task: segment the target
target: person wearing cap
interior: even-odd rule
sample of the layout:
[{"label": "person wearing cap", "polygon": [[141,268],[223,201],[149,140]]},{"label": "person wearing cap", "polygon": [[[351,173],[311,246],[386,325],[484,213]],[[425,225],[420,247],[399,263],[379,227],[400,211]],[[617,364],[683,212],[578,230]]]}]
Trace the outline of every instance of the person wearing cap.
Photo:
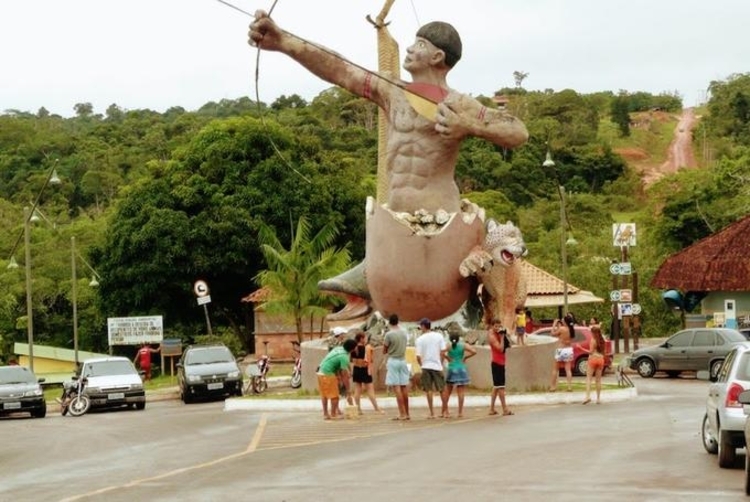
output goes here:
[{"label": "person wearing cap", "polygon": [[[384,156],[386,165],[379,177],[378,204],[368,204],[366,249],[367,261],[337,277],[319,283],[320,289],[372,302],[374,308],[382,312],[398,311],[403,318],[417,318],[420,312],[439,319],[457,311],[468,297],[471,283],[460,276],[458,266],[484,239],[483,211],[474,204],[463,203],[454,176],[461,143],[467,136],[483,138],[502,148],[513,148],[526,142],[529,133],[523,123],[504,110],[486,107],[474,97],[456,92],[447,84],[447,75],[462,57],[462,41],[456,29],[447,22],[433,21],[419,28],[414,41],[406,50],[403,68],[412,75],[410,83],[390,74],[369,71],[348,61],[328,48],[304,40],[278,27],[265,11],[257,10],[249,32],[249,45],[265,50],[282,52],[322,79],[377,104],[388,122]],[[439,221],[440,225],[408,223],[421,210],[436,216],[429,221]],[[401,301],[405,297],[431,297],[430,303]]]},{"label": "person wearing cap", "polygon": [[415,351],[416,357],[421,369],[421,377],[420,382],[426,396],[429,412],[428,419],[435,419],[433,404],[433,395],[436,391],[441,397],[445,387],[445,379],[443,370],[442,361],[445,357],[447,349],[447,345],[443,335],[431,330],[431,320],[424,318],[419,321],[419,326],[422,333],[417,339],[415,343]]},{"label": "person wearing cap", "polygon": [[410,420],[409,407],[409,391],[408,387],[410,379],[410,372],[405,357],[408,339],[406,331],[399,326],[399,317],[395,314],[391,314],[389,318],[388,330],[384,338],[383,347],[383,353],[387,356],[385,384],[393,389],[396,397],[399,412],[399,416],[392,419],[394,420]]},{"label": "person wearing cap", "polygon": [[324,418],[326,420],[344,418],[339,409],[340,392],[339,388],[341,384],[344,388],[347,401],[352,401],[352,396],[350,382],[350,355],[356,349],[357,343],[352,339],[348,339],[340,346],[334,347],[323,359],[320,364],[317,375],[319,392],[320,392]]}]

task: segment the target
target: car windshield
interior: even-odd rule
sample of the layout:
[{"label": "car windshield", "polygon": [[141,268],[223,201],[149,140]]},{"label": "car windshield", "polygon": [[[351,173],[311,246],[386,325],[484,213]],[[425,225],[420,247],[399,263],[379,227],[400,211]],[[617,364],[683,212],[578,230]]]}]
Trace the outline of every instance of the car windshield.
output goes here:
[{"label": "car windshield", "polygon": [[196,364],[206,364],[226,362],[231,362],[233,359],[230,351],[225,347],[211,347],[213,348],[194,349],[190,350],[186,356],[186,360],[185,363],[189,365]]},{"label": "car windshield", "polygon": [[84,377],[92,377],[114,375],[133,374],[137,374],[132,364],[126,360],[115,360],[113,361],[103,361],[85,364],[84,373]]},{"label": "car windshield", "polygon": [[36,383],[36,379],[34,375],[28,368],[20,366],[7,366],[9,367],[0,368],[0,384],[32,383]]}]

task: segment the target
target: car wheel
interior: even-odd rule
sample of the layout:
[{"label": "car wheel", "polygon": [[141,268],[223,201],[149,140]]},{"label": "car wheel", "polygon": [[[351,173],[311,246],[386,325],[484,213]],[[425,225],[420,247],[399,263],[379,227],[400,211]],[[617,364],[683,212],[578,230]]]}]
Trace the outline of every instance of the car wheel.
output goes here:
[{"label": "car wheel", "polygon": [[642,358],[636,362],[636,368],[640,376],[644,378],[648,378],[652,377],[655,373],[656,369],[655,365],[653,361],[647,358]]},{"label": "car wheel", "polygon": [[703,419],[702,430],[702,439],[703,445],[706,451],[710,454],[717,454],[718,450],[718,444],[715,438],[712,434],[710,430],[710,424],[707,413],[705,414]]},{"label": "car wheel", "polygon": [[717,378],[718,375],[720,370],[723,363],[723,360],[716,360],[711,363],[710,370],[710,377],[713,379]]},{"label": "car wheel", "polygon": [[181,390],[180,396],[182,401],[186,404],[188,404],[192,402],[192,397],[190,396],[189,389],[187,388],[183,390]]},{"label": "car wheel", "polygon": [[144,410],[146,406],[145,400],[144,402],[141,402],[135,403],[135,409],[138,410]]},{"label": "car wheel", "polygon": [[733,466],[736,458],[736,451],[729,438],[729,433],[720,429],[718,436],[719,440],[718,443],[718,454],[719,466],[722,468],[729,468]]},{"label": "car wheel", "polygon": [[579,375],[584,376],[587,374],[588,360],[588,356],[583,356],[578,359],[575,363],[574,368],[575,372]]},{"label": "car wheel", "polygon": [[34,418],[44,418],[46,415],[46,405],[42,407],[37,409],[36,409],[31,412],[31,416]]},{"label": "car wheel", "polygon": [[745,489],[746,495],[750,495],[750,455],[746,454],[745,459]]}]

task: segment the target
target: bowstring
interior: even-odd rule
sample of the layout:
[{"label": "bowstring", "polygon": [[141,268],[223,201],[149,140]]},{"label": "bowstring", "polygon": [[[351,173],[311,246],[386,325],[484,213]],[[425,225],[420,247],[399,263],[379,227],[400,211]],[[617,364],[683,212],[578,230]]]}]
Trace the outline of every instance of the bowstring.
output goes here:
[{"label": "bowstring", "polygon": [[[311,185],[312,181],[294,167],[291,163],[283,154],[277,145],[273,140],[269,132],[268,125],[265,119],[265,114],[262,109],[259,94],[259,68],[261,49],[259,44],[258,44],[256,56],[255,75],[255,93],[257,109],[266,137],[277,155],[289,168],[303,179]],[[278,0],[274,0],[268,12],[268,16],[270,17],[277,4]],[[223,3],[230,5],[222,0],[217,0]]]}]

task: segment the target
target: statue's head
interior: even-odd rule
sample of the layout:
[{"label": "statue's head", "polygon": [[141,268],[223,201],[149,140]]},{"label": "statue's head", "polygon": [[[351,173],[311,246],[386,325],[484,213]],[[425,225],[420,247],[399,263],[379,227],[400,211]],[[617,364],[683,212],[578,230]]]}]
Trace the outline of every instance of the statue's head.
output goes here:
[{"label": "statue's head", "polygon": [[418,31],[416,36],[426,39],[439,49],[445,53],[445,64],[451,68],[460,60],[462,53],[462,43],[459,35],[455,28],[450,24],[442,21],[435,21],[423,25]]},{"label": "statue's head", "polygon": [[496,265],[508,266],[518,258],[525,256],[527,252],[524,239],[519,228],[509,221],[504,224],[498,224],[495,220],[489,219],[486,225],[487,234],[486,232],[484,247],[486,251],[490,253]]}]

